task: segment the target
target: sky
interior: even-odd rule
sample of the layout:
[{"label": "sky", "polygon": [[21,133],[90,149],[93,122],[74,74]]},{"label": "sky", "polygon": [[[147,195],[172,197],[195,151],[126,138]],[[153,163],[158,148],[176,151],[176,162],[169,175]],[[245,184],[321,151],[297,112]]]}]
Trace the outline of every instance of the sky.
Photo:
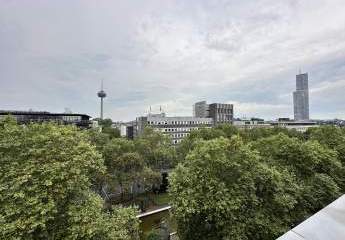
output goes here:
[{"label": "sky", "polygon": [[192,116],[192,104],[204,100],[210,102],[233,103],[235,117],[261,117],[267,119],[275,119],[279,117],[293,117],[292,93],[295,89],[295,76],[300,71],[309,73],[310,103],[310,116],[314,119],[345,118],[345,0],[150,0],[79,0],[0,0],[0,109],[13,110],[31,110],[62,112],[67,108],[77,113],[85,113],[95,117],[99,117],[100,101],[97,97],[102,78],[107,96],[104,101],[104,115],[116,121],[126,121],[147,113],[150,108],[157,113],[161,107],[170,116]]}]

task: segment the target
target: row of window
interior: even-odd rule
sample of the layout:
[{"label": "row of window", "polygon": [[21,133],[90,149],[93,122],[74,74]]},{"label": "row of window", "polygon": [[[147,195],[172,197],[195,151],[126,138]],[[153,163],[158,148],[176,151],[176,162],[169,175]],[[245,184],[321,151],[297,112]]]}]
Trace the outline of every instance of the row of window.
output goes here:
[{"label": "row of window", "polygon": [[195,128],[162,128],[161,131],[164,132],[190,132],[192,130],[198,130],[198,127],[193,127]]},{"label": "row of window", "polygon": [[181,138],[185,137],[189,135],[189,133],[179,133],[175,134],[171,134],[170,136],[173,138]]},{"label": "row of window", "polygon": [[217,113],[227,113],[232,114],[232,112],[233,114],[232,109],[220,108],[218,108],[217,111]]},{"label": "row of window", "polygon": [[150,125],[187,125],[204,124],[211,124],[211,122],[209,121],[148,121],[147,123]]},{"label": "row of window", "polygon": [[81,116],[62,116],[62,119],[65,121],[80,121],[81,120]]},{"label": "row of window", "polygon": [[232,117],[231,115],[218,114],[217,116],[218,122],[219,120],[222,121],[231,121]]},{"label": "row of window", "polygon": [[[82,120],[81,116],[59,116],[41,115],[16,115],[13,117],[15,117],[17,121],[48,121],[50,120],[55,121],[59,121],[61,120],[70,122],[73,121],[80,121]],[[0,118],[5,116],[3,114]]]},{"label": "row of window", "polygon": [[173,144],[177,144],[181,142],[183,140],[181,139],[174,139],[176,140],[172,140]]}]

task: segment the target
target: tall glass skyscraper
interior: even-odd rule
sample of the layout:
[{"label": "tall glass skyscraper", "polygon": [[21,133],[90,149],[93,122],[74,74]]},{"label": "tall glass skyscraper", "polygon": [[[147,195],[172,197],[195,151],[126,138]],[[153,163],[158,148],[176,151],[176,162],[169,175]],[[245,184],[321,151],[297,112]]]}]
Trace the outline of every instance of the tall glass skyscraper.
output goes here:
[{"label": "tall glass skyscraper", "polygon": [[296,91],[293,92],[294,116],[294,120],[309,120],[309,100],[308,79],[308,73],[302,73],[304,74],[300,74],[296,75]]}]

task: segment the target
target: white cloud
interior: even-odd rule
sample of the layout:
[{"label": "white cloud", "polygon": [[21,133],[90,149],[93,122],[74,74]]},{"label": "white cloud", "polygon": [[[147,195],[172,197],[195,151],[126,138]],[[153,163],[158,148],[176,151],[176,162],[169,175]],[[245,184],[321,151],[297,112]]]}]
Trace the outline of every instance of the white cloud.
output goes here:
[{"label": "white cloud", "polygon": [[315,96],[316,96],[319,94],[327,93],[330,94],[335,90],[339,89],[340,88],[345,88],[345,80],[339,80],[334,82],[326,81],[322,82],[316,86],[314,88],[310,89],[310,93]]},{"label": "white cloud", "polygon": [[241,102],[231,101],[227,103],[231,103],[234,104],[235,117],[243,118],[247,118],[264,116],[268,119],[265,120],[273,120],[277,119],[281,117],[288,117],[292,118],[293,117],[292,110],[290,105],[282,104],[261,104],[253,102]]},{"label": "white cloud", "polygon": [[[107,1],[37,1],[28,3],[0,0],[0,76],[1,86],[0,90],[1,108],[25,109],[30,108],[53,111],[61,110],[65,107],[97,116],[99,104],[96,95],[101,78],[105,79],[107,109],[106,116],[119,120],[129,120],[142,113],[151,106],[164,106],[171,115],[192,115],[191,107],[194,101],[205,99],[210,102],[235,101],[236,116],[242,115],[272,118],[291,115],[295,75],[300,67],[309,72],[311,91],[311,116],[329,116],[335,112],[338,117],[344,111],[341,104],[345,99],[339,89],[343,89],[341,81],[345,76],[345,69],[341,67],[345,62],[345,7],[342,0],[308,0],[304,1],[290,0],[278,0],[240,1],[234,0],[210,1],[187,0]],[[321,106],[326,104],[332,104],[332,110]],[[332,96],[325,101],[325,93]]]}]

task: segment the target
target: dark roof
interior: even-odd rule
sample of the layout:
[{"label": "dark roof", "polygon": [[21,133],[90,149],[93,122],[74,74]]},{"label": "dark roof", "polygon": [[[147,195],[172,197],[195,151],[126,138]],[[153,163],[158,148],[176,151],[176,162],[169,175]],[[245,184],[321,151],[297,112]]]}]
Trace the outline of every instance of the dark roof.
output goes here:
[{"label": "dark roof", "polygon": [[0,115],[41,115],[58,116],[82,116],[91,118],[92,117],[86,114],[70,113],[52,113],[45,111],[24,111],[6,110],[0,110]]}]

